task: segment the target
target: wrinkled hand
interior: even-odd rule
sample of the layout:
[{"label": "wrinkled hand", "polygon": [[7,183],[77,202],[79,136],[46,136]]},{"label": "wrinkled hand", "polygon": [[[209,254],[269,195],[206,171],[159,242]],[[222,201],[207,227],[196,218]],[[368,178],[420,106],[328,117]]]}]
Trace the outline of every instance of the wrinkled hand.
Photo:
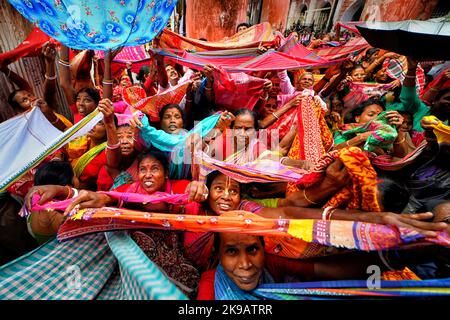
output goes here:
[{"label": "wrinkled hand", "polygon": [[106,98],[99,101],[98,106],[99,111],[103,114],[104,118],[104,121],[108,123],[114,123],[114,108],[113,104],[110,100]]},{"label": "wrinkled hand", "polygon": [[395,125],[398,128],[402,125],[404,120],[403,116],[398,113],[398,111],[392,110],[386,112],[386,117],[391,125]]},{"label": "wrinkled hand", "polygon": [[212,80],[214,79],[214,70],[217,68],[214,65],[208,64],[206,65],[205,65],[202,71],[202,73],[207,79]]},{"label": "wrinkled hand", "polygon": [[221,115],[215,127],[216,128],[223,132],[226,128],[230,127],[231,123],[235,120],[235,116],[230,112],[228,111],[224,111]]},{"label": "wrinkled hand", "polygon": [[31,188],[25,197],[24,201],[26,206],[30,211],[31,209],[31,201],[34,194],[37,194],[41,196],[41,197],[38,203],[40,205],[42,205],[51,200],[57,197],[59,197],[65,195],[65,191],[66,187],[58,185],[43,185],[41,186],[35,186]]},{"label": "wrinkled hand", "polygon": [[142,128],[143,126],[142,121],[141,123],[141,118],[142,112],[138,110],[132,110],[132,118],[130,121],[130,126],[133,128]]},{"label": "wrinkled hand", "polygon": [[335,187],[344,187],[348,182],[350,178],[350,175],[349,175],[347,170],[343,163],[338,159],[337,159],[332,163],[330,164],[326,170],[326,173],[324,181]]},{"label": "wrinkled hand", "polygon": [[263,91],[267,93],[271,91],[273,87],[273,84],[271,80],[266,80],[266,81],[263,86]]},{"label": "wrinkled hand", "polygon": [[383,213],[377,213],[382,215],[381,218],[381,223],[384,224],[393,225],[414,230],[425,236],[430,237],[436,237],[438,232],[447,229],[447,224],[443,222],[438,222],[440,223],[420,221],[432,218],[434,216],[431,212],[412,214],[397,214],[389,212],[385,212]]},{"label": "wrinkled hand", "polygon": [[193,181],[191,182],[190,182],[185,191],[189,196],[188,199],[190,201],[203,202],[207,200],[209,193],[209,191],[206,185],[202,182],[197,181]]},{"label": "wrinkled hand", "polygon": [[87,208],[101,208],[106,206],[111,200],[109,196],[95,192],[84,190],[80,190],[79,194],[65,210],[64,215],[68,215],[74,208],[82,209]]},{"label": "wrinkled hand", "polygon": [[297,107],[301,102],[303,98],[303,96],[299,95],[295,97],[288,102],[288,103],[292,109],[292,107]]},{"label": "wrinkled hand", "polygon": [[41,51],[47,63],[52,63],[55,61],[56,57],[56,46],[54,43],[46,42],[42,48],[42,50]]}]

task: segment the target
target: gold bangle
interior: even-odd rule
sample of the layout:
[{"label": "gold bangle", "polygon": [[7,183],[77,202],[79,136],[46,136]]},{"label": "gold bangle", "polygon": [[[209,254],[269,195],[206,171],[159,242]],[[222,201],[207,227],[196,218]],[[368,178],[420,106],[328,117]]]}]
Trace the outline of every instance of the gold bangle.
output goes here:
[{"label": "gold bangle", "polygon": [[306,189],[303,189],[303,193],[305,200],[311,204],[313,204],[317,205],[319,203],[314,202],[309,199],[308,198],[306,194]]},{"label": "gold bangle", "polygon": [[276,119],[279,119],[279,115],[278,117],[273,111],[272,114]]},{"label": "gold bangle", "polygon": [[350,147],[349,142],[349,140],[348,140],[344,143],[346,143],[346,146]]},{"label": "gold bangle", "polygon": [[401,141],[397,142],[395,142],[393,143],[398,145],[404,143],[406,141],[406,137],[404,137]]},{"label": "gold bangle", "polygon": [[53,124],[52,125],[56,124],[59,120],[58,116],[55,115],[56,119],[55,121],[49,123]]}]

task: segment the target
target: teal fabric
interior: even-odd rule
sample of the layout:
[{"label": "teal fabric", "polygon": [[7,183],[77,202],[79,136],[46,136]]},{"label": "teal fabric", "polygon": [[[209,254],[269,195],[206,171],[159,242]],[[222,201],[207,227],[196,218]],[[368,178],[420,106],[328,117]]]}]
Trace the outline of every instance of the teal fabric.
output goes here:
[{"label": "teal fabric", "polygon": [[140,136],[147,148],[153,146],[161,151],[170,152],[169,173],[169,178],[174,179],[186,179],[190,172],[191,157],[189,152],[185,154],[185,150],[190,151],[190,147],[185,144],[193,134],[196,134],[203,138],[215,127],[220,117],[220,114],[215,114],[204,119],[195,125],[193,129],[186,133],[174,134],[169,134],[162,130],[159,130],[151,126],[149,122],[148,117],[144,115],[141,121],[143,125],[140,132]]},{"label": "teal fabric", "polygon": [[0,300],[62,300],[125,299],[171,299],[175,300],[186,299],[185,295],[173,284],[169,281],[153,262],[149,259],[126,232],[107,232],[88,235],[68,241],[60,243],[55,239],[41,246],[35,250],[5,265],[0,268]]}]

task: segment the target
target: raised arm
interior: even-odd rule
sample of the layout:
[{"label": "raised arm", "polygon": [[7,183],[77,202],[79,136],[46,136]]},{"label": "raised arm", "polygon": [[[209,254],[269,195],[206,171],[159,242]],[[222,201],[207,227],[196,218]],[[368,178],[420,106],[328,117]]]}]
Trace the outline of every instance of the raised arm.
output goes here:
[{"label": "raised arm", "polygon": [[60,54],[60,58],[59,62],[60,66],[59,71],[60,84],[64,92],[69,105],[74,105],[76,101],[76,93],[74,88],[72,84],[72,79],[70,65],[69,48],[64,45],[61,45]]},{"label": "raised arm", "polygon": [[57,109],[56,93],[57,81],[55,62],[56,54],[56,47],[54,44],[46,43],[42,49],[42,53],[45,59],[45,70],[44,93],[44,99],[51,108],[56,111]]}]

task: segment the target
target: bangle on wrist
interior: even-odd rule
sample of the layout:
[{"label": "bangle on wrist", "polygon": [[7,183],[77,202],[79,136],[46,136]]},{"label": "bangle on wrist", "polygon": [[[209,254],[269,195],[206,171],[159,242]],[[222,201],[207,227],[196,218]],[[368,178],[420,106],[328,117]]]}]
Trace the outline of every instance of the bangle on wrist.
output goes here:
[{"label": "bangle on wrist", "polygon": [[51,122],[49,122],[53,125],[57,123],[59,121],[59,117],[55,115],[56,118],[57,119]]},{"label": "bangle on wrist", "polygon": [[318,203],[315,202],[310,200],[310,198],[309,200],[306,194],[306,189],[303,189],[303,194],[306,201],[311,204],[317,205]]},{"label": "bangle on wrist", "polygon": [[74,188],[71,188],[73,192],[73,194],[72,198],[74,198],[78,196],[78,190]]},{"label": "bangle on wrist", "polygon": [[398,145],[404,143],[406,140],[406,135],[403,139],[397,142],[394,142],[394,144]]},{"label": "bangle on wrist", "polygon": [[269,97],[267,94],[264,98],[261,94],[260,99],[266,101],[267,101]]},{"label": "bangle on wrist", "polygon": [[113,80],[104,80],[102,81],[103,85],[112,85],[113,84]]},{"label": "bangle on wrist", "polygon": [[325,207],[322,213],[322,220],[330,220],[332,213],[336,210],[335,208],[331,206],[327,206],[326,209]]},{"label": "bangle on wrist", "polygon": [[60,59],[59,62],[59,64],[66,67],[70,67],[70,63],[71,62]]},{"label": "bangle on wrist", "polygon": [[272,114],[278,121],[279,117],[279,116],[275,114],[277,113],[273,112],[272,113]]},{"label": "bangle on wrist", "polygon": [[73,189],[69,186],[65,186],[67,187],[67,191],[68,193],[65,200],[70,199],[68,198],[72,198],[73,194]]},{"label": "bangle on wrist", "polygon": [[287,159],[288,159],[290,158],[285,156],[280,159],[280,164],[283,164],[283,161]]},{"label": "bangle on wrist", "polygon": [[55,80],[57,78],[56,74],[53,76],[48,76],[46,73],[45,75],[45,79],[50,80]]},{"label": "bangle on wrist", "polygon": [[405,78],[414,79],[416,78],[416,75],[411,75],[405,74]]}]

